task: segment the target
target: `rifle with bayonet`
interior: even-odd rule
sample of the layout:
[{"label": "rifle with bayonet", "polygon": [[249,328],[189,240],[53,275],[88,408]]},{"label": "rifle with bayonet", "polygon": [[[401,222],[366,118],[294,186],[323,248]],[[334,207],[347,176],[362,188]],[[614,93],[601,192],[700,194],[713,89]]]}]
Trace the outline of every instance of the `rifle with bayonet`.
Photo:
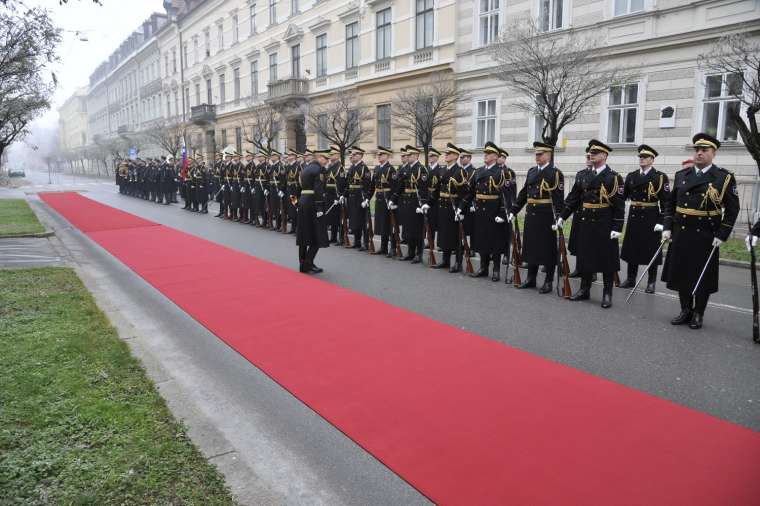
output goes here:
[{"label": "rifle with bayonet", "polygon": [[759,316],[760,310],[760,303],[758,297],[758,286],[756,264],[756,255],[755,250],[751,242],[752,230],[752,222],[751,224],[749,209],[747,209],[748,230],[750,237],[750,242],[749,246],[750,254],[750,269],[751,279],[752,299],[753,321],[753,341],[756,343],[760,343],[760,320]]}]

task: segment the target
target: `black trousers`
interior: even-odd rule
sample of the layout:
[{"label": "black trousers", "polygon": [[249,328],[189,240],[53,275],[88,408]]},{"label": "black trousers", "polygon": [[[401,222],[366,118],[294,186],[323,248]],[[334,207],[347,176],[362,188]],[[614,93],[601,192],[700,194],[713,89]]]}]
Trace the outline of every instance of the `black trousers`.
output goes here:
[{"label": "black trousers", "polygon": [[299,262],[303,268],[311,268],[314,264],[314,260],[319,250],[319,246],[311,245],[308,246],[304,245],[299,245]]},{"label": "black trousers", "polygon": [[[529,264],[528,269],[528,280],[535,280],[537,276],[539,269],[539,264]],[[555,271],[555,264],[545,265],[546,275],[545,280],[550,281],[553,279]]]}]

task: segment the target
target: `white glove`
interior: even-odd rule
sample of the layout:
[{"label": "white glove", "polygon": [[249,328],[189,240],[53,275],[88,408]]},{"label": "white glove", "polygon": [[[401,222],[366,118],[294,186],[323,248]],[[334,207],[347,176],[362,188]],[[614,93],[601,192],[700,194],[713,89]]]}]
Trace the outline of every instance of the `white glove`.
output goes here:
[{"label": "white glove", "polygon": [[495,222],[499,224],[501,224],[505,222],[505,219],[499,216],[496,216],[495,218]]},{"label": "white glove", "polygon": [[284,197],[284,192],[280,191],[279,190],[278,195],[280,198]]},{"label": "white glove", "polygon": [[515,217],[513,213],[509,213],[507,216],[507,221],[510,223],[512,223]]},{"label": "white glove", "polygon": [[269,190],[264,190],[264,195],[267,196],[268,196],[269,192]]},{"label": "white glove", "polygon": [[321,218],[324,214],[323,212],[319,211],[316,213],[316,217],[319,218]]},{"label": "white glove", "polygon": [[423,213],[427,214],[427,213],[430,208],[431,207],[427,204],[425,204],[421,206]]},{"label": "white glove", "polygon": [[561,228],[563,227],[564,221],[561,217],[559,218],[557,218],[557,220],[555,224],[551,226],[552,230],[556,231]]},{"label": "white glove", "polygon": [[423,214],[423,211],[421,207],[417,207],[419,208],[416,208],[416,213],[419,214]]},{"label": "white glove", "polygon": [[362,201],[361,206],[363,208],[367,208],[369,205],[369,200],[365,199],[366,200]]},{"label": "white glove", "polygon": [[621,232],[611,231],[610,235],[610,239],[613,240],[615,240],[621,237]]},{"label": "white glove", "polygon": [[748,253],[754,247],[755,247],[758,241],[758,236],[751,235],[747,235],[745,239],[745,242]]},{"label": "white glove", "polygon": [[387,206],[389,210],[394,210],[398,208],[398,206],[391,201],[388,201]]},{"label": "white glove", "polygon": [[714,247],[720,247],[724,242],[724,241],[718,238],[714,238],[712,245]]},{"label": "white glove", "polygon": [[671,239],[671,231],[669,230],[664,230],[662,233],[662,239],[666,241],[670,241]]},{"label": "white glove", "polygon": [[474,204],[470,206],[470,212],[475,212],[476,210],[476,208]]},{"label": "white glove", "polygon": [[454,219],[456,223],[457,222],[462,221],[464,218],[462,211],[458,208],[456,208],[455,211]]},{"label": "white glove", "polygon": [[339,199],[339,203],[342,205],[346,204],[345,203],[345,196],[340,196]]},{"label": "white glove", "polygon": [[339,200],[335,199],[337,200],[334,200],[333,205],[337,205],[339,204]]},{"label": "white glove", "polygon": [[662,232],[664,229],[663,225],[661,224],[656,224],[654,227],[654,232]]}]

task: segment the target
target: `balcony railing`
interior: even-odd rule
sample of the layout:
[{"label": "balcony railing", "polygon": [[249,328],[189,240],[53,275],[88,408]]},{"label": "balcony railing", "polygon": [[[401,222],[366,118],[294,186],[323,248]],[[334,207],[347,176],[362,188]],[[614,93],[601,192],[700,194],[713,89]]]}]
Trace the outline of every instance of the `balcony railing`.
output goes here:
[{"label": "balcony railing", "polygon": [[128,133],[129,131],[128,125],[119,125],[117,128],[117,134],[120,135]]},{"label": "balcony railing", "polygon": [[268,83],[268,101],[285,101],[301,99],[305,99],[308,92],[308,81],[304,79],[291,78]]},{"label": "balcony railing", "polygon": [[191,107],[191,121],[195,124],[200,125],[212,123],[216,122],[216,106],[212,104],[202,104],[200,105]]},{"label": "balcony railing", "polygon": [[428,62],[433,60],[433,49],[419,49],[414,55],[414,63],[416,64]]}]

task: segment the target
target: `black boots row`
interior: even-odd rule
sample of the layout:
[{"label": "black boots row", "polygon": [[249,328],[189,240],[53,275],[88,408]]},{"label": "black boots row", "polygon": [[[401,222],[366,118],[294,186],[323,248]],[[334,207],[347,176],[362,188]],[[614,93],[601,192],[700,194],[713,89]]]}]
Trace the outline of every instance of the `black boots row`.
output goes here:
[{"label": "black boots row", "polygon": [[[628,263],[627,278],[620,286],[620,288],[632,289],[636,284],[638,273],[638,265]],[[647,285],[646,286],[645,292],[650,294],[655,293],[655,289],[658,267],[657,265],[652,265],[648,271]]]}]

